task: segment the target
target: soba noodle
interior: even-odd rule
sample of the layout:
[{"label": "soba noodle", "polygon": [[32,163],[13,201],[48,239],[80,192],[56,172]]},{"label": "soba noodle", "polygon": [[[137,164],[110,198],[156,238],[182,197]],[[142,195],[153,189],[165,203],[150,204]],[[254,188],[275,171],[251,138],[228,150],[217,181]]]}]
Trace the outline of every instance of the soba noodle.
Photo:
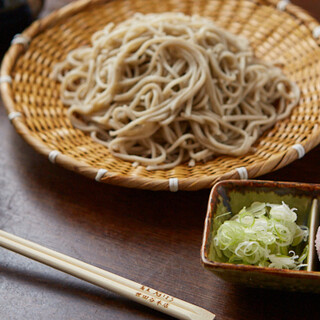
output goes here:
[{"label": "soba noodle", "polygon": [[275,124],[275,122],[288,116],[299,99],[299,88],[285,76],[279,68],[255,58],[247,40],[219,28],[210,20],[196,16],[188,16],[176,13],[147,14],[137,14],[132,18],[116,26],[111,23],[93,35],[91,47],[83,47],[70,52],[64,61],[56,65],[54,75],[61,83],[61,95],[63,103],[69,107],[68,116],[75,127],[90,133],[93,139],[107,146],[112,155],[132,162],[136,165],[141,164],[150,169],[168,169],[187,161],[192,165],[199,161],[206,161],[217,155],[226,155],[239,156],[248,152],[261,133]]}]

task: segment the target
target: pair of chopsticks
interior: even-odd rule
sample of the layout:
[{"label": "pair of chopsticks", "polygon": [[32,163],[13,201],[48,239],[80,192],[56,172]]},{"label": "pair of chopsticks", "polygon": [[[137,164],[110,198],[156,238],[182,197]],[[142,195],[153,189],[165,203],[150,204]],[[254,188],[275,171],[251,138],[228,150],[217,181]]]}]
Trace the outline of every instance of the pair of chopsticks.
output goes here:
[{"label": "pair of chopsticks", "polygon": [[52,250],[4,231],[0,230],[0,246],[47,265],[61,271],[69,274],[103,288],[114,292],[127,298],[174,317],[178,319],[201,320],[213,320],[216,315],[204,309],[156,290],[114,274],[104,270]]}]

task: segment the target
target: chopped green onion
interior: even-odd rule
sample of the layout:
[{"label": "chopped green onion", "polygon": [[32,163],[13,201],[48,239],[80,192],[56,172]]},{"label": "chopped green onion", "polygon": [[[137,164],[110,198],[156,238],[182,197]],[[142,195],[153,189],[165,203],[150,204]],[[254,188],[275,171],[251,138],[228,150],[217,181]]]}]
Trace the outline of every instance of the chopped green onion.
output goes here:
[{"label": "chopped green onion", "polygon": [[[214,245],[218,256],[231,263],[254,265],[276,268],[281,268],[298,270],[306,265],[302,263],[306,259],[308,250],[306,245],[300,257],[291,249],[308,239],[308,228],[305,226],[298,226],[296,223],[297,216],[295,208],[290,209],[288,205],[283,202],[280,204],[274,204],[254,202],[249,208],[244,207],[235,215],[229,220],[227,220],[218,228],[216,236],[214,238]],[[222,214],[219,217],[226,215]]]}]

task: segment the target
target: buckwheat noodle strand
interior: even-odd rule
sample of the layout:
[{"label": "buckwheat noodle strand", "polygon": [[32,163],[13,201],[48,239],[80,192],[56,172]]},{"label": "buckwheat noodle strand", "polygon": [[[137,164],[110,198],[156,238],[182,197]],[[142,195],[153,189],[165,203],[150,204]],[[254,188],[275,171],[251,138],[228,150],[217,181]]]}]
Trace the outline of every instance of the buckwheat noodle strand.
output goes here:
[{"label": "buckwheat noodle strand", "polygon": [[218,27],[208,19],[196,16],[188,16],[178,13],[138,15],[117,25],[109,24],[102,30],[95,33],[92,37],[90,47],[79,48],[69,53],[64,61],[55,65],[54,76],[61,84],[61,95],[63,103],[68,106],[68,116],[75,127],[90,133],[93,139],[107,146],[112,154],[116,157],[146,166],[150,170],[172,168],[187,160],[191,166],[200,161],[206,161],[220,154],[236,156],[246,154],[262,132],[274,125],[276,121],[287,117],[299,99],[299,89],[275,65],[256,59],[246,39],[234,35]]}]

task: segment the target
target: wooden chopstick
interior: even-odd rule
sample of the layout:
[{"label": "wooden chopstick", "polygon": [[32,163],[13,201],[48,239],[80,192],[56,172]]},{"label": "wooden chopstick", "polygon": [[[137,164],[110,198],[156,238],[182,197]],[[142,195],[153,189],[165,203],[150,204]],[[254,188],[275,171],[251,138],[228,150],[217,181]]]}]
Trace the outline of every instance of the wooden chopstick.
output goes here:
[{"label": "wooden chopstick", "polygon": [[216,315],[204,309],[156,290],[114,274],[60,253],[1,230],[0,231],[0,246],[52,267],[59,270],[96,285],[114,292],[127,298],[174,317],[178,319],[201,320],[213,320]]}]

